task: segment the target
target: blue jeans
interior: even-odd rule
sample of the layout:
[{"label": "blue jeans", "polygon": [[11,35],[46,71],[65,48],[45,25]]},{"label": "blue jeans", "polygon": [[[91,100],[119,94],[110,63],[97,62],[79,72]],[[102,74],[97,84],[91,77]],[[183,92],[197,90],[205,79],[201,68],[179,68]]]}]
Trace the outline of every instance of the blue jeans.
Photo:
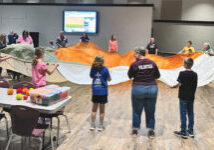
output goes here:
[{"label": "blue jeans", "polygon": [[138,85],[134,85],[132,88],[132,127],[133,130],[137,130],[140,129],[141,121],[141,115],[144,107],[145,111],[146,121],[146,127],[151,130],[154,130],[155,126],[155,111],[156,101],[157,97],[158,89],[157,85],[144,86]]},{"label": "blue jeans", "polygon": [[194,107],[194,102],[191,102],[180,99],[180,113],[181,127],[181,131],[186,131],[186,115],[188,115],[189,124],[188,126],[188,130],[191,130],[189,131],[193,130],[194,122],[194,111],[193,113]]}]

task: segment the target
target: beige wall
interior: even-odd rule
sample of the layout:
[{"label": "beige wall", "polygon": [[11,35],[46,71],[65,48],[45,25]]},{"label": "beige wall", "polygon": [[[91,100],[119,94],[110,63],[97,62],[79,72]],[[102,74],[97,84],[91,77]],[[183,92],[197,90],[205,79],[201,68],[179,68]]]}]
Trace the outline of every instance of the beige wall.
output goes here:
[{"label": "beige wall", "polygon": [[[160,51],[165,52],[170,52],[175,53],[182,49],[188,40],[192,40],[194,45],[196,49],[201,49],[204,42],[210,42],[212,47],[214,47],[214,25],[198,24],[193,24],[173,23],[153,23],[153,34],[156,38],[159,46]],[[155,19],[166,20],[179,20],[202,21],[214,21],[214,0],[153,0],[155,5],[155,11],[154,13]]]},{"label": "beige wall", "polygon": [[204,42],[208,42],[211,43],[212,46],[214,46],[214,30],[213,26],[195,25],[191,25],[172,23],[155,23],[154,26],[154,32],[155,36],[157,39],[157,43],[162,52],[167,52],[176,53],[180,51],[185,45],[187,41],[192,40],[194,46],[196,50],[200,50],[201,49]]},{"label": "beige wall", "polygon": [[184,1],[182,7],[182,19],[185,20],[193,20],[210,21],[214,21],[214,0],[182,0]]},{"label": "beige wall", "polygon": [[214,21],[214,0],[147,0],[147,3],[153,3],[155,7],[154,15],[155,19],[162,19],[181,20],[193,20],[210,21]]},{"label": "beige wall", "polygon": [[[154,19],[167,20],[179,20],[202,21],[214,21],[214,0],[141,0],[110,0],[112,4],[113,3],[141,3],[153,3],[155,7],[154,10]],[[186,24],[164,23],[153,23],[153,34],[157,39],[157,41],[161,52],[175,52],[181,49],[185,44],[187,40],[192,40],[196,48],[200,49],[203,42],[207,41],[213,43],[214,39],[214,31],[212,25],[194,24]],[[145,46],[148,40],[148,35],[151,30],[144,24],[139,24],[138,28],[142,25],[144,32],[140,32],[147,38],[141,38],[139,34],[134,35],[137,31],[135,26],[132,25],[133,28],[126,28],[127,31],[122,30],[118,29],[120,28],[107,26],[104,30],[114,30],[111,32],[101,32],[106,35],[102,36],[100,32],[99,38],[95,37],[90,38],[103,48],[107,49],[107,41],[111,33],[114,32],[119,35],[119,44],[121,49],[121,53],[125,53],[129,49],[135,45],[141,45]],[[49,33],[48,32],[49,36],[43,39],[41,43],[51,38],[51,39],[55,38],[61,25],[61,19],[59,23],[52,33]],[[143,22],[144,15],[149,14],[146,12],[142,15],[136,15],[135,17],[131,17],[128,12],[120,15],[128,16],[136,21]],[[16,18],[17,24],[17,30],[21,30],[22,26],[27,26],[22,23],[18,18]],[[68,36],[71,44],[76,42],[79,36]],[[109,3],[109,0],[97,0],[95,1],[99,3],[103,2]],[[7,22],[12,23],[12,21],[8,18],[3,17]],[[5,26],[5,31],[9,31],[10,26]],[[57,14],[55,18],[59,18],[62,17]],[[137,43],[135,38],[136,38],[141,39]],[[16,15],[19,16],[20,11],[18,10]],[[124,35],[131,35],[129,39]],[[74,0],[77,2],[82,1],[80,0]],[[127,33],[128,29],[131,32]],[[135,31],[132,35],[132,30]],[[87,0],[81,0],[86,2]],[[118,21],[119,19],[114,18]],[[52,29],[55,27],[51,27]],[[50,38],[50,34],[52,35]],[[212,46],[214,47],[214,43]],[[127,43],[125,42],[130,41]],[[54,0],[59,1],[60,0]],[[1,14],[1,8],[0,11]],[[52,20],[49,21],[52,22]],[[145,31],[148,30],[148,32]]]},{"label": "beige wall", "polygon": [[[111,34],[115,34],[118,38],[119,48],[121,55],[131,50],[137,46],[145,46],[150,38],[151,34],[152,22],[152,14],[153,10],[152,7],[93,7],[87,7],[83,6],[79,7],[69,6],[32,6],[28,5],[18,6],[0,5],[0,33],[8,33],[12,29],[20,34],[24,29],[36,32],[40,32],[40,46],[48,46],[49,41],[57,39],[58,33],[62,30],[63,18],[63,10],[97,10],[99,13],[99,33],[96,35],[90,37],[91,41],[95,42],[97,45],[106,50],[108,49],[108,42],[111,36]],[[79,41],[80,35],[71,35],[69,34],[67,35],[70,45],[77,43]]]}]

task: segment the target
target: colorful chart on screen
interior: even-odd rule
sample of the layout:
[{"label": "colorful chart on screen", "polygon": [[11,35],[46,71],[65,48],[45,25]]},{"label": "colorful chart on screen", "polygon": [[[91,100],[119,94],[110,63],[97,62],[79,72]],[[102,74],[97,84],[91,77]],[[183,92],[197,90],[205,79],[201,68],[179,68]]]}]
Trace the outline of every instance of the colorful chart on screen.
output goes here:
[{"label": "colorful chart on screen", "polygon": [[95,11],[64,11],[64,32],[73,33],[97,33],[97,25],[98,27],[97,20],[97,12]]}]

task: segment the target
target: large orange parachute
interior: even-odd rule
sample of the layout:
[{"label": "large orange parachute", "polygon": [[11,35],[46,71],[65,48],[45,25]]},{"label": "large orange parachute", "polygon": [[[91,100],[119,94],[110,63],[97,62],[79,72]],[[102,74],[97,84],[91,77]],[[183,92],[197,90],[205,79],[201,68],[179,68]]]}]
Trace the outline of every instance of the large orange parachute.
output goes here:
[{"label": "large orange parachute", "polygon": [[[96,45],[92,42],[84,43],[85,42],[80,42],[70,47],[65,48],[61,48],[56,51],[56,55],[59,60],[62,60],[72,62],[77,62],[89,65],[91,65],[94,59],[94,58],[97,54],[101,54],[104,56],[105,60],[105,65],[110,68],[120,66],[128,66],[133,62],[135,61],[134,55],[134,51],[127,52],[127,53],[123,55],[116,53],[110,53],[106,51],[105,51]],[[178,54],[168,57],[164,57],[153,55],[147,55],[146,57],[156,62],[156,63],[160,69],[174,69],[182,66],[184,58],[189,57],[195,59],[202,55],[203,53],[198,52],[200,53],[188,54],[186,55]]]}]

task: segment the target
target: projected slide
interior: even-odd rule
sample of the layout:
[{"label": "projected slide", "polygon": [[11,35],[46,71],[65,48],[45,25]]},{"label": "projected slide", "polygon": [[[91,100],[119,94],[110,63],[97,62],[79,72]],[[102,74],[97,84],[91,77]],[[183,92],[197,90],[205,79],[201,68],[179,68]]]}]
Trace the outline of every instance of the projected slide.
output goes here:
[{"label": "projected slide", "polygon": [[97,12],[93,11],[64,11],[64,32],[75,33],[97,33]]}]

